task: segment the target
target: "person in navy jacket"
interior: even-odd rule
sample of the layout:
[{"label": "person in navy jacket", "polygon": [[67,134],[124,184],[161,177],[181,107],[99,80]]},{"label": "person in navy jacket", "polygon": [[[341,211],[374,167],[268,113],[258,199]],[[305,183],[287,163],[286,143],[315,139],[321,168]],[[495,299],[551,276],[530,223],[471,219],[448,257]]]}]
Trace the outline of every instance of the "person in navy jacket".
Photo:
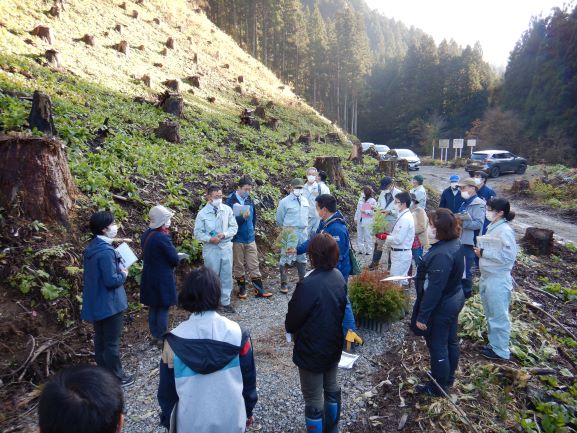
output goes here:
[{"label": "person in navy jacket", "polygon": [[458,182],[460,181],[460,177],[457,175],[452,175],[450,178],[450,186],[443,191],[441,197],[440,201],[439,208],[445,208],[450,210],[454,213],[458,212],[461,205],[464,201],[460,193]]},{"label": "person in navy jacket", "polygon": [[117,236],[118,227],[114,220],[112,213],[104,211],[93,214],[90,219],[89,225],[93,238],[84,253],[83,262],[83,301],[81,315],[82,320],[93,321],[94,331],[94,346],[95,358],[97,365],[107,369],[117,377],[123,387],[134,383],[134,377],[126,374],[123,370],[119,354],[123,323],[123,315],[128,306],[127,297],[123,285],[129,272],[120,266],[120,256],[111,245],[113,238]]},{"label": "person in navy jacket", "polygon": [[141,236],[141,245],[143,253],[143,267],[140,285],[140,302],[149,307],[148,320],[149,327],[152,337],[152,343],[158,346],[162,344],[163,335],[167,332],[169,307],[176,304],[177,296],[176,291],[175,268],[184,254],[180,256],[173,244],[169,233],[169,229],[174,212],[164,206],[158,205],[152,208],[149,213],[150,222],[149,227]]}]

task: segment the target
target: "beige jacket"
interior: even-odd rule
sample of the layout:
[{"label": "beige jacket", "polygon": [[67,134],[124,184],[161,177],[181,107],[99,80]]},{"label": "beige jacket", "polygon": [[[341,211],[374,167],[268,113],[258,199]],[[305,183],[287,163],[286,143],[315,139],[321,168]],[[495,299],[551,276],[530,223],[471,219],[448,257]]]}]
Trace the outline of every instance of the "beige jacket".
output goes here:
[{"label": "beige jacket", "polygon": [[415,233],[424,249],[426,249],[429,247],[429,243],[427,231],[428,225],[428,218],[424,208],[412,206],[410,210],[415,222]]}]

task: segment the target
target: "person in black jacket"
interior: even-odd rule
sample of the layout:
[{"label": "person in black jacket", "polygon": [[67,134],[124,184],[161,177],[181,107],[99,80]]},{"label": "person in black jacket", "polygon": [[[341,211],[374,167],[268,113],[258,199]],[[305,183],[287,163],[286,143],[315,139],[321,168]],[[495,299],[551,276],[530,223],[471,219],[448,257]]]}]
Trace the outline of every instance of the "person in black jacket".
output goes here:
[{"label": "person in black jacket", "polygon": [[[459,346],[457,333],[458,317],[464,305],[464,295],[461,284],[464,267],[464,256],[460,241],[460,220],[448,209],[441,208],[430,215],[429,238],[438,240],[429,250],[418,266],[416,279],[417,299],[414,306],[411,325],[417,335],[424,335],[430,355],[431,373],[438,385],[446,391],[454,383],[454,374],[457,368],[459,359]],[[416,385],[417,392],[435,396],[443,395],[441,391],[433,382]]]},{"label": "person in black jacket", "polygon": [[339,259],[339,248],[334,238],[326,233],[320,233],[310,240],[307,252],[313,268],[297,286],[288,307],[285,323],[286,332],[294,337],[293,361],[299,368],[301,388],[305,402],[305,419],[307,431],[334,433],[338,431],[341,405],[341,392],[337,382],[337,371],[344,336],[342,326],[346,302],[346,283],[341,273],[335,268]]},{"label": "person in black jacket", "polygon": [[450,186],[443,191],[440,200],[439,208],[445,208],[450,210],[454,213],[458,212],[459,209],[464,200],[461,196],[459,187],[458,186],[458,182],[460,181],[460,177],[457,175],[452,175],[450,178]]}]

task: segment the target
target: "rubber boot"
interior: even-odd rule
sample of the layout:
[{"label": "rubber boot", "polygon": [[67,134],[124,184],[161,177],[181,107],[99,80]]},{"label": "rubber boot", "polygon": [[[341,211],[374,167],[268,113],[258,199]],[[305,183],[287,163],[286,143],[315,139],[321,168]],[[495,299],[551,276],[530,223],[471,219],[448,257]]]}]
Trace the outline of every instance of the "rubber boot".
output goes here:
[{"label": "rubber boot", "polygon": [[259,297],[267,298],[272,296],[272,293],[268,292],[265,290],[261,279],[259,278],[257,279],[252,279],[252,283],[255,288],[255,294],[258,298]]},{"label": "rubber boot", "polygon": [[340,418],[341,406],[341,390],[337,390],[339,391],[329,392],[325,391],[324,394],[324,428],[323,433],[338,433],[338,426]]},{"label": "rubber boot", "polygon": [[280,291],[281,293],[286,294],[288,293],[288,286],[287,279],[288,281],[287,274],[287,268],[284,264],[279,266],[281,284]]},{"label": "rubber boot", "polygon": [[304,263],[296,262],[297,272],[298,272],[299,282],[303,281],[304,278],[306,273],[306,263]]},{"label": "rubber boot", "polygon": [[379,263],[383,254],[383,251],[377,249],[376,244],[373,253],[373,255],[371,264],[369,265],[369,269],[372,270],[376,269],[379,265]]},{"label": "rubber boot", "polygon": [[323,411],[311,406],[305,406],[305,417],[306,431],[309,432],[323,433]]},{"label": "rubber boot", "polygon": [[238,295],[239,299],[246,299],[247,297],[247,295],[246,282],[244,277],[237,279],[238,289],[239,287],[239,293]]}]

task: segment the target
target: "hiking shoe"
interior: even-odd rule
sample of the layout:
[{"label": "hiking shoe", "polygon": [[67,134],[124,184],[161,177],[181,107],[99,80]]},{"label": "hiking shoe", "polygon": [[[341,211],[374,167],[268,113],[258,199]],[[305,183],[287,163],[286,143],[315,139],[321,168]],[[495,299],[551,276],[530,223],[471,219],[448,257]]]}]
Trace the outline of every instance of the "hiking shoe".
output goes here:
[{"label": "hiking shoe", "polygon": [[287,284],[281,284],[280,290],[279,291],[284,294],[288,294],[288,288]]},{"label": "hiking shoe", "polygon": [[119,380],[120,380],[120,386],[124,388],[134,384],[135,380],[135,376],[133,375],[124,374]]},{"label": "hiking shoe", "polygon": [[430,382],[426,382],[428,383],[423,383],[415,385],[415,391],[419,394],[435,397],[443,396],[443,394],[438,388],[436,385]]},{"label": "hiking shoe", "polygon": [[221,312],[225,313],[226,314],[235,314],[236,312],[234,308],[230,305],[224,305],[226,306],[222,306],[219,308]]},{"label": "hiking shoe", "polygon": [[509,361],[509,360],[498,355],[490,348],[485,348],[481,350],[481,355],[486,358],[491,360],[504,361]]},{"label": "hiking shoe", "polygon": [[162,339],[156,337],[152,337],[150,341],[150,345],[158,348],[161,349],[163,348],[164,343]]},{"label": "hiking shoe", "polygon": [[247,293],[246,282],[243,277],[242,279],[238,279],[237,282],[239,288],[239,292],[238,295],[239,299],[243,300],[247,299]]}]

